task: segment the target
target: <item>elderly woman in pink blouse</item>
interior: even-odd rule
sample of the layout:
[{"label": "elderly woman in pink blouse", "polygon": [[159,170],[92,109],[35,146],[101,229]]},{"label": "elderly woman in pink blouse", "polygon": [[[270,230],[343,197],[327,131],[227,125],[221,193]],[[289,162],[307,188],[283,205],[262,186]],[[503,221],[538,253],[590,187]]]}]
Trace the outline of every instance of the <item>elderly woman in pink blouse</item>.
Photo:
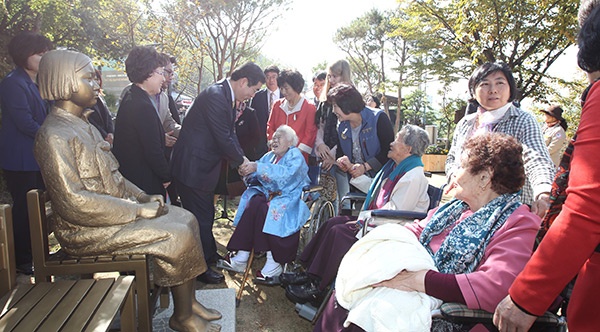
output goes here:
[{"label": "elderly woman in pink blouse", "polygon": [[[404,226],[414,233],[420,243],[432,257],[437,270],[402,271],[390,279],[375,283],[374,288],[384,287],[406,291],[422,292],[446,302],[459,302],[472,309],[494,310],[496,306],[508,293],[508,288],[531,256],[534,241],[541,220],[519,201],[519,192],[525,180],[521,145],[513,138],[503,134],[493,133],[475,136],[465,143],[461,161],[461,168],[454,175],[450,185],[456,198],[430,213],[426,219]],[[333,296],[313,331],[362,331],[360,327],[353,324],[343,327],[349,312],[337,303]]]}]

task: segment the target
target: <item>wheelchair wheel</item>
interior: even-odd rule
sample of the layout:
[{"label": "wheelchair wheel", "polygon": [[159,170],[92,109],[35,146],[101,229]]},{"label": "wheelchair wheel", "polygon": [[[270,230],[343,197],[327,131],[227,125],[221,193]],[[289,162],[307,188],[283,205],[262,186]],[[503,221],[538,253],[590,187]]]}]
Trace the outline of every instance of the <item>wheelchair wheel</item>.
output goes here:
[{"label": "wheelchair wheel", "polygon": [[311,213],[310,217],[307,222],[303,226],[300,231],[300,237],[297,254],[299,255],[303,251],[305,246],[309,243],[312,238],[316,233],[322,224],[334,215],[333,204],[325,199],[320,198],[315,201],[311,202],[310,206],[309,206]]},{"label": "wheelchair wheel", "polygon": [[312,220],[309,226],[309,233],[311,239],[318,231],[322,224],[334,216],[334,209],[333,205],[330,201],[324,200],[318,207],[316,218]]}]

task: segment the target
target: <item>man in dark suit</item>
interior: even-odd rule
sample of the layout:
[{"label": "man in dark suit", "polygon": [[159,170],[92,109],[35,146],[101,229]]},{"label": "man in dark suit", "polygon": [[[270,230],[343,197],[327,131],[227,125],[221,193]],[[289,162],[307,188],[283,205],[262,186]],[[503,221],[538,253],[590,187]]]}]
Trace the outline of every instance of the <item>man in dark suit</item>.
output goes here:
[{"label": "man in dark suit", "polygon": [[[208,265],[214,264],[220,257],[217,251],[216,244],[212,231],[214,216],[213,195],[219,176],[222,158],[229,162],[230,167],[237,167],[248,161],[245,157],[239,143],[234,130],[234,125],[236,118],[235,101],[242,102],[247,99],[252,98],[265,81],[265,77],[261,69],[255,64],[250,62],[233,71],[231,77],[215,83],[200,93],[189,110],[181,129],[178,140],[174,147],[172,159],[172,174],[180,195],[182,206],[193,213],[199,222],[201,239],[205,258]],[[201,281],[207,283],[221,283],[224,279],[222,274],[209,268],[206,272],[197,278]]]},{"label": "man in dark suit", "polygon": [[263,70],[266,78],[266,88],[257,92],[252,101],[250,106],[255,109],[259,124],[260,129],[259,134],[260,139],[256,150],[258,156],[261,156],[268,151],[267,142],[266,129],[272,106],[275,101],[283,97],[278,86],[277,81],[280,71],[278,67],[274,65],[272,65]]}]

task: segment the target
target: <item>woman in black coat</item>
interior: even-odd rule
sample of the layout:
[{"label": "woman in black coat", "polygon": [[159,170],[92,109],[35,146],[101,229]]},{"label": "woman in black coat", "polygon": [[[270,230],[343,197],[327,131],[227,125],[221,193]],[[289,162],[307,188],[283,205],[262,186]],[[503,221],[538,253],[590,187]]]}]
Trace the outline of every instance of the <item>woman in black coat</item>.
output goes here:
[{"label": "woman in black coat", "polygon": [[165,59],[151,47],[134,47],[127,57],[125,64],[128,77],[133,84],[121,101],[116,119],[113,152],[120,164],[119,171],[129,180],[148,194],[160,194],[165,196],[165,188],[170,182],[170,174],[168,162],[164,152],[165,146],[165,134],[157,112],[157,104],[156,95],[160,93],[162,85],[165,79],[164,73]]}]

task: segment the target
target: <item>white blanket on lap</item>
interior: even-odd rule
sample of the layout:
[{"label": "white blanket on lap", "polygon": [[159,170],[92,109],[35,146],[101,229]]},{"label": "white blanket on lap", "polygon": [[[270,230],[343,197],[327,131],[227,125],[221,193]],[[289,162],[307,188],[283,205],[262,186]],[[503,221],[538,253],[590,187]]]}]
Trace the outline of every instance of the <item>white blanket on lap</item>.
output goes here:
[{"label": "white blanket on lap", "polygon": [[431,311],[439,307],[442,302],[435,298],[419,292],[409,292],[383,287],[373,289],[370,285],[390,279],[403,270],[415,271],[425,269],[437,270],[431,257],[425,249],[418,241],[414,234],[402,226],[394,224],[386,224],[376,228],[354,244],[342,260],[336,281],[336,298],[339,304],[350,312],[344,324],[347,328],[352,322],[368,332],[391,331],[429,331],[431,324]]}]

